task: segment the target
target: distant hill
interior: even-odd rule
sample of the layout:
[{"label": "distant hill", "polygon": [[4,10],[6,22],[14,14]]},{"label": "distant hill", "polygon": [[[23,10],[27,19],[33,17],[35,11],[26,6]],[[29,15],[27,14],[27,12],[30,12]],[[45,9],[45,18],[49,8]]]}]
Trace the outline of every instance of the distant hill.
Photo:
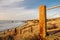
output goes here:
[{"label": "distant hill", "polygon": [[49,21],[60,20],[60,17],[56,18],[46,19]]}]

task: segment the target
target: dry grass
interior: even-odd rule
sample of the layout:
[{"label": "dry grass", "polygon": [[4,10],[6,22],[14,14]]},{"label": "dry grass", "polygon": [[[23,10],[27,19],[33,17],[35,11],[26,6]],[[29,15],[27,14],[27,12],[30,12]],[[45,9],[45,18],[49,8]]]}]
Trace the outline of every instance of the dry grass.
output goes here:
[{"label": "dry grass", "polygon": [[[27,24],[21,27],[18,27],[16,33],[14,33],[14,31],[12,31],[12,35],[10,34],[4,37],[0,37],[0,40],[40,40],[40,36],[39,36],[39,25],[38,24],[39,23],[38,20],[36,21],[36,20],[28,21]],[[60,18],[57,19],[50,19],[47,21],[47,30],[56,29],[56,28],[60,28]],[[58,31],[47,32],[47,35],[46,38],[44,38],[45,40],[60,40],[60,36],[57,35],[60,34],[60,33],[57,32],[60,32],[59,30]],[[20,28],[22,30],[21,33],[19,33],[20,32]],[[32,27],[32,28],[31,27]],[[32,29],[32,30],[31,30]],[[7,32],[8,33],[8,32]],[[13,33],[14,33],[14,34]]]}]

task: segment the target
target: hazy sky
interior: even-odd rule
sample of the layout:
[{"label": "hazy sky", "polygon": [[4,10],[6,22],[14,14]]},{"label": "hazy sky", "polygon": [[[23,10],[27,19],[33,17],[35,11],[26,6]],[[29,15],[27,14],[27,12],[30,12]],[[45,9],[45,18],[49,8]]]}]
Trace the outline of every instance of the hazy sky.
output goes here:
[{"label": "hazy sky", "polygon": [[[47,8],[58,5],[60,5],[60,0],[0,0],[0,20],[23,20],[34,19],[38,18],[38,7],[43,4],[47,6]],[[52,18],[52,16],[55,17],[59,17],[60,13],[60,8],[58,8],[53,10],[47,11],[48,18]],[[55,13],[55,16],[52,15],[54,15]],[[57,13],[58,14],[56,14],[56,13]]]}]

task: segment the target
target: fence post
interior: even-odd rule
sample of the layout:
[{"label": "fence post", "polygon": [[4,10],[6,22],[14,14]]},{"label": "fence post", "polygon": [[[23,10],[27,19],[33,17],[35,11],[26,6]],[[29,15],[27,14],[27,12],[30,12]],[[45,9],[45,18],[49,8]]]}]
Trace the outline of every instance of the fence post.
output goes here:
[{"label": "fence post", "polygon": [[45,5],[41,5],[39,8],[39,21],[40,33],[40,37],[41,39],[39,40],[43,40],[44,37],[45,39],[46,33],[46,28],[45,30],[46,24],[46,6]]}]

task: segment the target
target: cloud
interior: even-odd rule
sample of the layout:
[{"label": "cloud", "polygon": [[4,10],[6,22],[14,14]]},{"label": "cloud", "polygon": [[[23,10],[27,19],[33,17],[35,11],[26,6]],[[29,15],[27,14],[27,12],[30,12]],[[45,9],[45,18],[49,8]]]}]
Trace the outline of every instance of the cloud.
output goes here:
[{"label": "cloud", "polygon": [[[33,0],[34,1],[30,0],[0,0],[0,20],[24,20],[35,19],[36,18],[37,20],[38,16],[38,6],[37,8],[38,2],[40,3],[40,1],[37,1]],[[48,16],[50,19],[49,15],[50,17],[49,13],[51,14],[52,12],[48,12]],[[36,7],[35,8],[35,6],[36,6]],[[59,11],[60,11],[60,10],[59,9]],[[55,10],[55,12],[56,12],[56,11]]]},{"label": "cloud", "polygon": [[25,0],[1,0],[0,3],[1,6],[5,5],[9,5],[13,3],[24,1]]},{"label": "cloud", "polygon": [[[14,4],[11,4],[11,3],[7,6],[7,5],[3,5],[4,7],[2,7],[0,6],[0,20],[25,20],[25,19],[27,20],[27,19],[33,19],[35,14],[35,15],[36,18],[36,13],[37,13],[36,9],[26,9],[26,7],[24,6],[23,7],[18,7],[16,5],[19,5],[15,3]],[[16,4],[15,6],[14,4]],[[21,6],[22,4],[20,4]],[[21,2],[22,2],[22,1]],[[31,16],[30,16],[31,15]]]},{"label": "cloud", "polygon": [[[0,9],[12,8],[17,7],[18,3],[17,5],[18,2],[22,3],[24,0],[1,0],[0,3]],[[21,3],[21,5],[22,5],[22,4]]]},{"label": "cloud", "polygon": [[[33,18],[37,17],[37,8],[33,9],[27,9],[25,5],[24,5],[25,1],[26,0],[1,0],[0,3],[1,3],[0,6],[0,20],[24,20],[35,19]],[[24,6],[22,6],[23,4]],[[28,3],[28,2],[27,1],[27,3]]]},{"label": "cloud", "polygon": [[13,9],[5,10],[0,11],[0,20],[24,20],[35,19],[33,18],[37,17],[38,13],[37,15],[37,10],[35,9],[28,9],[21,8],[17,9]]},{"label": "cloud", "polygon": [[51,18],[49,19],[53,18],[60,17],[60,8],[54,8],[56,9],[48,10],[47,11],[47,17],[48,19]]}]

